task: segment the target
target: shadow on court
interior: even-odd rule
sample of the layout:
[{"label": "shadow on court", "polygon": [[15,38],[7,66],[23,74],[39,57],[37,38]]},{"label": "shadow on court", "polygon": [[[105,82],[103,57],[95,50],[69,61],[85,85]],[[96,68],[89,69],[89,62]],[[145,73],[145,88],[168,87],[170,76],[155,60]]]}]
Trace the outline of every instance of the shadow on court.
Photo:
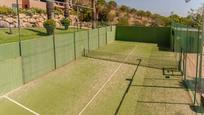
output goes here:
[{"label": "shadow on court", "polygon": [[134,72],[131,78],[129,79],[125,79],[128,81],[129,81],[128,87],[126,89],[119,104],[116,110],[114,115],[117,115],[120,109],[122,104],[123,104],[125,98],[128,93],[129,90],[132,85],[132,83],[134,79],[136,73],[141,62],[141,60],[137,60],[139,61],[139,63],[136,67]]}]

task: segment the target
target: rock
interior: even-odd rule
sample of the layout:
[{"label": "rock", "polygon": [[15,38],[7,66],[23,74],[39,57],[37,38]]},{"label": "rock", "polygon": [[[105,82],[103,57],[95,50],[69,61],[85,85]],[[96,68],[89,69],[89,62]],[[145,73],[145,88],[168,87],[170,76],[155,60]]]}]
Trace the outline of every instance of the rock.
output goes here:
[{"label": "rock", "polygon": [[47,18],[47,16],[45,15],[41,16],[44,18],[45,21]]},{"label": "rock", "polygon": [[26,17],[26,15],[21,13],[20,12],[19,17],[22,18]]},{"label": "rock", "polygon": [[41,17],[40,16],[39,21],[44,22],[45,20]]},{"label": "rock", "polygon": [[27,22],[26,22],[21,25],[24,27],[32,27],[32,24],[31,24]]},{"label": "rock", "polygon": [[58,17],[60,20],[64,18],[64,16],[63,15],[59,15]]},{"label": "rock", "polygon": [[38,22],[34,25],[37,27],[43,27],[43,22]]},{"label": "rock", "polygon": [[36,20],[32,18],[31,18],[27,20],[29,21],[28,22],[32,23],[36,23]]},{"label": "rock", "polygon": [[13,18],[12,18],[8,17],[10,18],[5,18],[5,22],[6,21],[9,23],[13,23]]},{"label": "rock", "polygon": [[61,23],[57,22],[56,23],[56,27],[61,27]]},{"label": "rock", "polygon": [[26,20],[27,19],[31,18],[31,16],[25,16]]},{"label": "rock", "polygon": [[[23,14],[20,14],[20,21],[21,27],[30,27],[34,26],[39,27],[43,27],[43,23],[47,18],[48,17],[44,14],[38,14],[31,16]],[[11,15],[0,15],[0,27],[9,27],[9,25],[11,25],[15,27],[17,27],[17,16]],[[60,22],[60,20],[64,18],[64,16],[62,15],[55,15],[56,26],[59,27],[61,27],[62,26]],[[77,17],[73,15],[69,15],[71,16],[69,17],[71,20],[71,25],[74,25],[76,21]],[[85,22],[83,22],[82,26],[90,26],[90,24]]]},{"label": "rock", "polygon": [[55,15],[54,18],[57,19],[58,19],[58,15]]},{"label": "rock", "polygon": [[24,22],[28,22],[28,19],[27,18],[23,18],[22,21]]},{"label": "rock", "polygon": [[33,15],[32,18],[36,18],[35,19],[39,18],[39,15]]},{"label": "rock", "polygon": [[5,21],[0,20],[0,27],[9,27],[9,23]]}]

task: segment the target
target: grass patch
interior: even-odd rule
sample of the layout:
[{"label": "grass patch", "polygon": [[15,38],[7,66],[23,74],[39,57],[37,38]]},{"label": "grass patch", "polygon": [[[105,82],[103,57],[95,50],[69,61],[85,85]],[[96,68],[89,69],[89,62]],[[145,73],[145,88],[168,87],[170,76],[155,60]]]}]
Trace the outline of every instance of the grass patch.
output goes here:
[{"label": "grass patch", "polygon": [[[25,40],[38,38],[40,37],[47,36],[46,31],[44,28],[22,28],[21,31],[21,40]],[[13,28],[12,31],[13,34],[9,34],[9,30],[4,28],[2,29],[0,29],[0,44],[4,43],[15,42],[19,41],[19,37],[18,30],[17,28]],[[70,28],[67,30],[62,29],[58,28],[55,30],[55,34],[63,34],[73,32],[77,29],[74,28]],[[82,28],[81,30],[83,30]]]}]

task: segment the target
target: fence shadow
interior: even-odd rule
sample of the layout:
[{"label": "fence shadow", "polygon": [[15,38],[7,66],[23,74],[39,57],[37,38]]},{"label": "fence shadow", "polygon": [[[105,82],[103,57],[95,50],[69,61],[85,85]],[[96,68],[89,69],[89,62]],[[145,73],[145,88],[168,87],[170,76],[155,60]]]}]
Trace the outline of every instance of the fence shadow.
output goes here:
[{"label": "fence shadow", "polygon": [[141,62],[141,60],[138,60],[139,62],[138,66],[137,64],[135,70],[131,78],[129,79],[125,79],[128,81],[129,81],[128,87],[126,89],[119,104],[116,110],[114,115],[117,115],[121,107],[121,105],[122,105],[125,98],[129,90],[132,85],[132,83],[134,79],[136,73],[138,69]]},{"label": "fence shadow", "polygon": [[[194,79],[188,79],[183,81],[183,83],[186,87],[187,88],[189,89],[187,90],[195,91],[195,88],[196,78],[192,78]],[[204,82],[204,78],[202,78],[199,82],[199,80],[198,78],[197,85],[196,89],[197,93],[203,92],[204,90],[204,86],[199,83]]]},{"label": "fence shadow", "polygon": [[30,28],[26,28],[26,30],[32,31],[36,33],[38,34],[36,35],[43,36],[48,36],[46,32],[42,32],[42,31]]}]

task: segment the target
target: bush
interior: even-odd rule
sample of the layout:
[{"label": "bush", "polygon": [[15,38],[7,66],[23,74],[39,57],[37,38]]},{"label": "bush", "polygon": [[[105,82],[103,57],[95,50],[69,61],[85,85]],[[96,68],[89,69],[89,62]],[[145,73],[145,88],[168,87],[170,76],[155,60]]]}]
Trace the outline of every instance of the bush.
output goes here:
[{"label": "bush", "polygon": [[15,14],[14,10],[10,8],[4,6],[0,6],[0,14],[8,15],[12,15]]},{"label": "bush", "polygon": [[41,9],[37,8],[31,8],[31,9],[35,10],[36,13],[41,14],[46,14],[46,10]]},{"label": "bush", "polygon": [[70,19],[65,18],[60,21],[61,23],[65,28],[65,30],[67,30],[70,24]]},{"label": "bush", "polygon": [[55,7],[54,12],[56,15],[62,15],[64,13],[63,10],[57,7]]},{"label": "bush", "polygon": [[53,34],[54,30],[56,27],[56,22],[52,19],[48,19],[50,20],[46,20],[43,24],[44,27],[47,31],[48,36],[49,35]]},{"label": "bush", "polygon": [[46,12],[47,11],[37,8],[31,8],[29,9],[22,9],[18,10],[21,12],[19,13],[23,13],[27,15],[31,16],[35,14],[45,14]]},{"label": "bush", "polygon": [[128,18],[127,17],[123,17],[119,19],[118,25],[129,25]]}]

